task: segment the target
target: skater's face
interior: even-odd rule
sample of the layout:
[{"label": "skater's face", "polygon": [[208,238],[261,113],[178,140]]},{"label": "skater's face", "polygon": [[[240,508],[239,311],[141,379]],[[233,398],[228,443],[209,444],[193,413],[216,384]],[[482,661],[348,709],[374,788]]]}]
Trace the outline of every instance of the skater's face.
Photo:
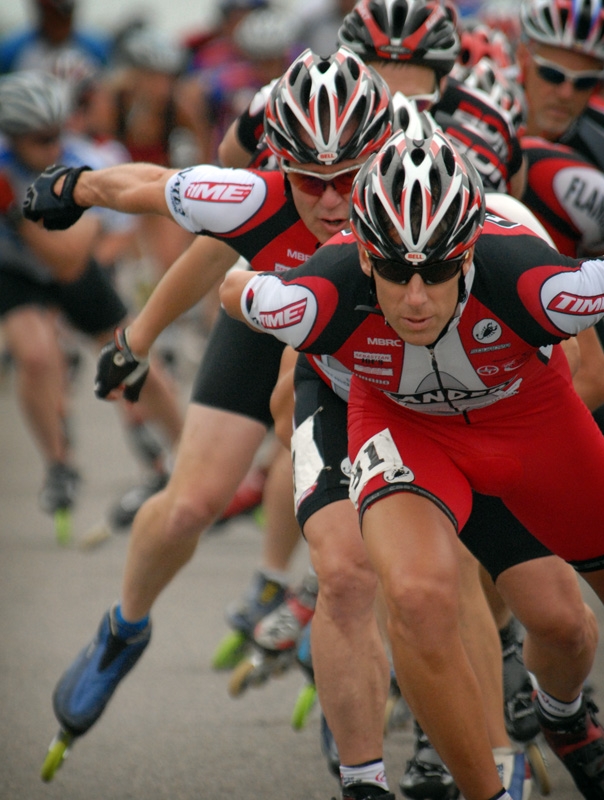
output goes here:
[{"label": "skater's face", "polygon": [[50,164],[56,163],[60,160],[61,148],[60,131],[55,129],[33,133],[23,134],[18,137],[11,139],[11,146],[15,154],[25,167],[36,172],[41,172]]},{"label": "skater's face", "polygon": [[432,274],[427,266],[424,280],[417,271],[405,277],[403,283],[383,278],[365,248],[359,245],[359,250],[362,268],[366,275],[374,277],[377,298],[381,309],[387,322],[402,340],[412,345],[426,346],[435,342],[442,331],[452,318],[459,300],[459,282],[460,274],[466,275],[472,263],[473,247],[468,250],[464,258],[441,263]]},{"label": "skater's face", "polygon": [[349,218],[349,201],[353,182],[362,164],[360,160],[346,160],[330,166],[315,163],[303,164],[284,162],[282,168],[289,182],[294,203],[303,222],[322,244],[348,226]]},{"label": "skater's face", "polygon": [[518,51],[518,60],[521,67],[528,109],[527,134],[539,136],[555,142],[583,111],[592,95],[598,88],[600,84],[598,77],[601,73],[602,63],[591,56],[578,52],[531,42],[529,45],[520,45]]}]

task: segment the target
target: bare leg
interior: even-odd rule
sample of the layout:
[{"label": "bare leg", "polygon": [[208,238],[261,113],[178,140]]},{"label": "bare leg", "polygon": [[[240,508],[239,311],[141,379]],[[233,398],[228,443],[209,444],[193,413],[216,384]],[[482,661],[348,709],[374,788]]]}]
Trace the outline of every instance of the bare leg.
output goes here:
[{"label": "bare leg", "polygon": [[319,596],[311,628],[313,664],[320,703],[337,745],[342,764],[354,765],[382,758],[383,714],[389,686],[389,664],[377,624],[374,608],[377,579],[368,559],[359,529],[357,515],[352,504],[347,499],[327,505],[308,519],[304,532],[310,548],[311,560],[319,578]]},{"label": "bare leg", "polygon": [[403,492],[381,499],[365,512],[362,528],[366,546],[383,587],[388,610],[389,630],[395,668],[400,687],[418,721],[447,765],[466,800],[484,800],[497,794],[502,788],[493,758],[479,685],[462,643],[459,622],[459,575],[457,538],[452,524],[431,501],[410,493]]},{"label": "bare leg", "polygon": [[133,524],[122,587],[122,613],[126,619],[135,620],[145,616],[162,590],[193,555],[202,532],[216,519],[227,504],[250,467],[255,453],[267,431],[262,424],[247,417],[191,403],[186,414],[183,434],[174,469],[166,489],[146,501],[137,514]]},{"label": "bare leg", "polygon": [[300,529],[295,517],[293,498],[293,484],[291,454],[279,443],[277,451],[271,463],[263,494],[263,502],[266,513],[266,531],[263,544],[263,566],[270,570],[286,571],[289,567],[291,559],[301,537]]},{"label": "bare leg", "polygon": [[[527,631],[523,647],[524,659],[527,669],[534,673],[542,689],[562,701],[570,702],[577,697],[592,667],[598,638],[597,624],[593,613],[583,600],[576,574],[572,568],[555,555],[530,561],[508,569],[498,577],[496,587]],[[603,572],[593,574],[602,577]]]},{"label": "bare leg", "polygon": [[503,681],[501,647],[498,631],[485,596],[480,578],[478,562],[461,542],[458,542],[461,586],[460,630],[463,643],[480,686],[483,690],[482,694],[490,740],[492,748],[507,747],[511,745],[505,726],[503,711]]},{"label": "bare leg", "polygon": [[22,411],[44,459],[47,463],[66,461],[68,454],[64,426],[67,398],[65,392],[65,377],[63,357],[58,343],[54,317],[51,313],[34,307],[20,307],[7,315],[3,321],[3,327],[6,343],[15,361],[17,372],[17,390]]}]

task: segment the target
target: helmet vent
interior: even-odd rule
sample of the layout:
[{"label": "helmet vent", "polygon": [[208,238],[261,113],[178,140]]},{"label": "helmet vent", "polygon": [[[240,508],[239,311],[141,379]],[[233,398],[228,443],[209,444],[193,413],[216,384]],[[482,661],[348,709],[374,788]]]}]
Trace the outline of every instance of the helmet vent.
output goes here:
[{"label": "helmet vent", "polygon": [[442,193],[442,183],[440,174],[438,168],[432,167],[429,172],[430,188],[432,203],[432,211],[439,206]]},{"label": "helmet vent", "polygon": [[410,156],[412,161],[415,166],[419,166],[423,161],[426,155],[424,151],[421,146],[423,142],[418,141],[414,142],[415,148],[411,151]]},{"label": "helmet vent", "polygon": [[407,19],[408,11],[407,3],[403,0],[401,0],[395,4],[392,10],[391,30],[390,30],[392,38],[402,39],[405,23]]},{"label": "helmet vent", "polygon": [[410,208],[411,212],[410,217],[412,238],[413,242],[417,243],[420,236],[422,225],[422,190],[419,181],[415,181],[411,191],[411,197]]},{"label": "helmet vent", "polygon": [[441,151],[442,155],[443,164],[449,176],[453,175],[455,171],[455,159],[452,151],[448,148],[443,147]]},{"label": "helmet vent", "polygon": [[587,6],[583,6],[576,27],[577,38],[581,41],[585,40],[589,37],[591,24],[589,9]]}]

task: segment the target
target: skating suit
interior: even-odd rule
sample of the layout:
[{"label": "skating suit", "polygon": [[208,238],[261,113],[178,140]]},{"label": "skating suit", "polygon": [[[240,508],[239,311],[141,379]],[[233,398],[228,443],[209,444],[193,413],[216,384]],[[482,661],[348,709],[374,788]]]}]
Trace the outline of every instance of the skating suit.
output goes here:
[{"label": "skating suit", "polygon": [[577,261],[558,254],[521,225],[489,215],[464,286],[468,294],[433,347],[407,346],[386,322],[375,303],[369,279],[360,269],[355,241],[350,233],[334,237],[304,268],[285,276],[254,276],[242,298],[242,310],[250,323],[300,350],[313,354],[314,367],[336,382],[339,365],[353,373],[349,403],[349,452],[352,463],[351,497],[362,514],[371,503],[392,491],[411,491],[432,499],[460,530],[469,516],[472,490],[500,497],[511,511],[545,545],[583,570],[604,567],[601,519],[604,508],[604,439],[564,373],[548,363],[547,348],[587,327],[604,315],[604,264],[596,260]]},{"label": "skating suit", "polygon": [[[305,263],[316,250],[320,243],[300,219],[280,171],[227,170],[211,166],[199,166],[181,172],[171,178],[166,187],[166,200],[175,220],[189,231],[223,240],[248,261],[255,270],[286,272]],[[283,344],[256,332],[221,312],[211,334],[195,381],[191,398],[194,402],[249,417],[269,427],[272,423],[270,397],[278,376]]]}]

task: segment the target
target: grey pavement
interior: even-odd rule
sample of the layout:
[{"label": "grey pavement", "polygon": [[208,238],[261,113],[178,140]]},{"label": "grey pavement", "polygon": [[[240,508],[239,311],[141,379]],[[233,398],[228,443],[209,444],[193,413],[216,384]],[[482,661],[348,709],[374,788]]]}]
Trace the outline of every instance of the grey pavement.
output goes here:
[{"label": "grey pavement", "polygon": [[[295,733],[290,724],[291,711],[305,677],[296,669],[235,700],[227,695],[228,676],[211,670],[212,651],[226,631],[223,608],[242,593],[259,558],[261,534],[253,520],[236,521],[205,537],[193,560],[162,595],[154,610],[154,636],[146,655],[122,685],[100,722],[77,744],[52,783],[44,784],[38,774],[49,742],[57,728],[51,705],[52,689],[61,672],[93,634],[105,609],[118,597],[128,535],[113,535],[94,548],[82,547],[115,498],[141,474],[125,443],[115,408],[92,397],[92,361],[88,359],[74,399],[74,416],[78,458],[84,477],[81,499],[74,517],[74,541],[68,548],[56,545],[51,520],[37,509],[36,495],[43,477],[41,464],[18,411],[12,375],[0,384],[0,737],[0,800],[217,800],[247,798],[270,800],[325,800],[338,795],[337,784],[328,771],[319,748],[319,711],[315,707],[304,730]],[[412,752],[411,731],[402,729],[387,736],[385,758],[392,789],[399,798],[398,781]],[[573,800],[580,797],[563,768],[549,757],[553,800]],[[600,656],[592,679],[597,689],[604,684]],[[302,547],[294,571],[302,575],[308,558]]]}]

